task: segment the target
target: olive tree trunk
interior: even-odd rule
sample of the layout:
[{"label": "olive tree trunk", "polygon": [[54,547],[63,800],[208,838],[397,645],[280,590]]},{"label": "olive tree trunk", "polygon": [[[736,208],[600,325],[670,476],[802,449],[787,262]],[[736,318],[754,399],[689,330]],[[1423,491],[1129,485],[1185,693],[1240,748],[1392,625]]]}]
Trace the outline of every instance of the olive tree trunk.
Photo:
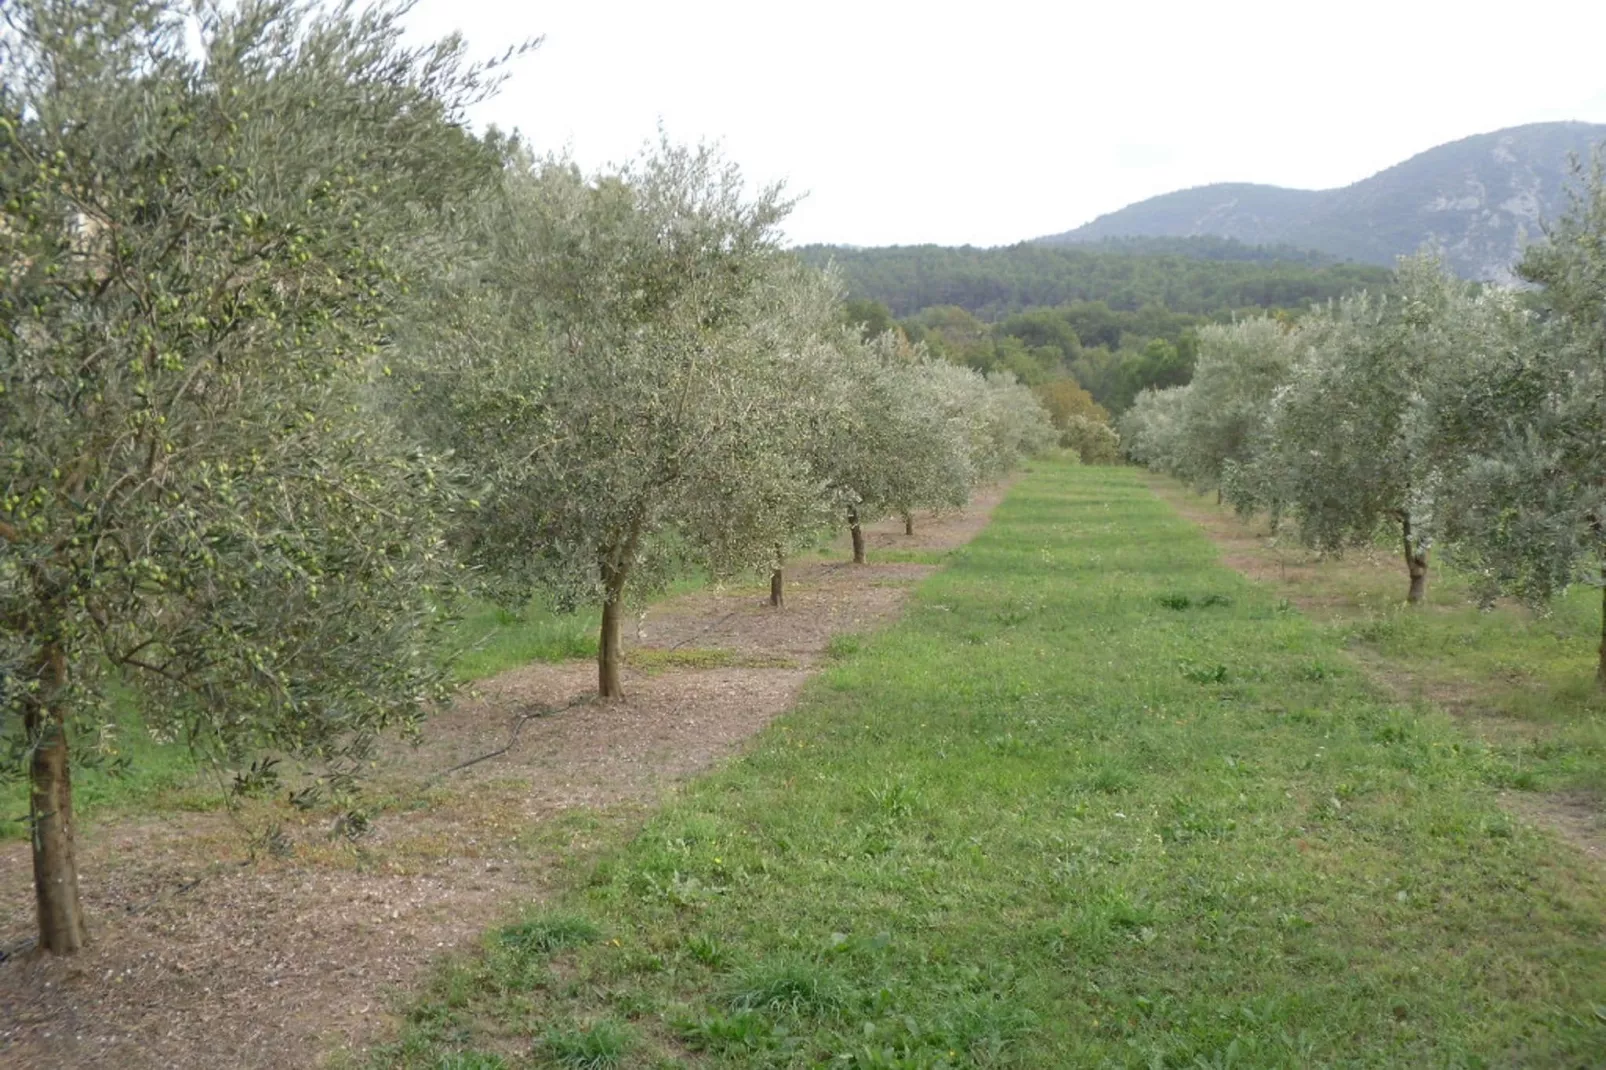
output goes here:
[{"label": "olive tree trunk", "polygon": [[1602,605],[1601,628],[1601,643],[1598,651],[1597,684],[1601,689],[1606,690],[1606,569],[1602,570]]},{"label": "olive tree trunk", "polygon": [[866,563],[865,538],[856,508],[849,507],[848,513],[853,551],[853,563],[862,564]]},{"label": "olive tree trunk", "polygon": [[1410,581],[1407,600],[1409,604],[1419,604],[1424,600],[1428,569],[1428,551],[1420,546],[1414,539],[1409,517],[1402,517],[1402,530],[1403,552]]},{"label": "olive tree trunk", "polygon": [[44,649],[36,678],[37,690],[27,699],[24,710],[25,730],[34,747],[30,763],[30,827],[40,949],[59,954],[74,953],[84,945],[87,934],[79,896],[76,866],[68,742],[63,693],[67,682],[65,654],[53,643]]},{"label": "olive tree trunk", "polygon": [[784,607],[784,595],[785,577],[784,570],[786,557],[783,546],[776,542],[773,546],[773,556],[770,586],[769,604],[773,607],[778,608]]},{"label": "olive tree trunk", "polygon": [[904,512],[903,517],[905,529],[905,536],[914,536],[914,527],[912,513],[908,512]]},{"label": "olive tree trunk", "polygon": [[605,699],[623,698],[620,674],[621,662],[621,628],[623,593],[626,576],[625,570],[604,564],[603,570],[604,592],[598,655],[598,694]]}]

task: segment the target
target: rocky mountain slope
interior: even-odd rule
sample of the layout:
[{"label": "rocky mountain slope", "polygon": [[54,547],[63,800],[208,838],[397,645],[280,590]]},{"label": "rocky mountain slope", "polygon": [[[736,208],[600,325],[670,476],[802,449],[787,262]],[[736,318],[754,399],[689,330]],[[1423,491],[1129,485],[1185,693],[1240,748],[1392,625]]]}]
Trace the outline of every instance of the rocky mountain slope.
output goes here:
[{"label": "rocky mountain slope", "polygon": [[1571,154],[1587,158],[1592,146],[1606,141],[1606,125],[1563,122],[1532,124],[1469,137],[1431,149],[1350,186],[1317,192],[1245,183],[1222,183],[1173,192],[1133,204],[1068,232],[1038,239],[1042,244],[1065,245],[1117,238],[1215,236],[1258,245],[1281,244],[1318,250],[1348,260],[1386,264],[1429,243],[1442,246],[1453,269],[1468,277],[1508,282],[1523,245],[1540,234],[1542,220],[1553,218],[1565,207]]}]

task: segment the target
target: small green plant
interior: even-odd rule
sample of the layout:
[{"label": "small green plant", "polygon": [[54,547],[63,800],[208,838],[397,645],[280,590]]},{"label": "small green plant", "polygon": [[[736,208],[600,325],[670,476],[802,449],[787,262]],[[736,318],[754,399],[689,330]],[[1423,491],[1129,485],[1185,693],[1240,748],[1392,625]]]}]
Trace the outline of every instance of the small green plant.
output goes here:
[{"label": "small green plant", "polygon": [[782,1011],[798,1014],[828,1014],[839,1010],[849,1002],[852,994],[850,987],[841,977],[815,960],[794,953],[780,955],[737,971],[729,980],[726,1002],[736,1010]]},{"label": "small green plant", "polygon": [[571,915],[554,915],[535,918],[497,930],[491,937],[485,964],[486,977],[490,987],[507,991],[529,991],[544,983],[549,976],[548,962],[555,952],[595,942],[601,936],[597,927],[583,918]]},{"label": "small green plant", "polygon": [[1107,764],[1099,767],[1088,781],[1088,785],[1092,790],[1106,794],[1115,794],[1131,790],[1137,781],[1130,771],[1120,766]]},{"label": "small green plant", "polygon": [[1000,627],[1008,628],[1017,626],[1030,619],[1037,611],[1039,607],[1035,600],[1026,600],[1022,602],[1010,604],[1004,609],[995,614],[995,619]]},{"label": "small green plant", "polygon": [[908,817],[912,814],[919,801],[919,792],[902,781],[890,781],[877,788],[871,788],[868,793],[870,800],[879,812],[887,818],[896,820]]},{"label": "small green plant", "polygon": [[683,1041],[695,1051],[723,1052],[733,1050],[759,1051],[775,1047],[786,1035],[784,1030],[779,1030],[763,1015],[751,1010],[743,1010],[726,1015],[715,1012],[699,1017],[686,1019],[678,1024],[678,1030]]},{"label": "small green plant", "polygon": [[849,633],[833,635],[826,645],[826,653],[828,657],[838,660],[846,659],[858,654],[863,646],[862,637]]},{"label": "small green plant", "polygon": [[687,950],[696,961],[711,968],[720,968],[726,965],[729,957],[727,949],[713,936],[698,934],[688,938],[686,944]]},{"label": "small green plant", "polygon": [[1382,725],[1373,732],[1373,738],[1376,742],[1387,745],[1403,743],[1409,740],[1411,732],[1408,725],[1400,722],[1395,722]]},{"label": "small green plant", "polygon": [[494,939],[496,946],[522,956],[531,957],[594,942],[602,936],[599,927],[579,915],[556,914],[548,916],[532,918],[499,930]]},{"label": "small green plant", "polygon": [[838,932],[831,934],[822,952],[828,957],[867,955],[875,955],[887,950],[892,941],[891,934],[887,932],[880,932],[872,934],[853,934]]},{"label": "small green plant", "polygon": [[1329,666],[1321,662],[1308,662],[1297,667],[1295,671],[1296,678],[1308,682],[1319,682],[1331,678],[1334,674],[1334,670]]},{"label": "small green plant", "polygon": [[1221,684],[1227,681],[1229,673],[1227,666],[1220,664],[1198,664],[1188,661],[1184,661],[1179,664],[1179,670],[1184,679],[1197,684]]},{"label": "small green plant", "polygon": [[569,1070],[606,1070],[618,1066],[635,1045],[636,1039],[634,1033],[626,1027],[609,1019],[602,1019],[588,1026],[552,1026],[544,1035],[541,1046],[543,1053],[553,1065]]},{"label": "small green plant", "polygon": [[1507,790],[1526,792],[1534,792],[1542,789],[1542,781],[1537,772],[1530,768],[1523,768],[1503,762],[1492,765],[1487,779],[1496,787]]},{"label": "small green plant", "polygon": [[1196,599],[1184,593],[1168,593],[1160,596],[1157,600],[1163,607],[1175,611],[1182,611],[1194,608],[1230,607],[1234,602],[1230,596],[1219,593],[1208,593]]}]

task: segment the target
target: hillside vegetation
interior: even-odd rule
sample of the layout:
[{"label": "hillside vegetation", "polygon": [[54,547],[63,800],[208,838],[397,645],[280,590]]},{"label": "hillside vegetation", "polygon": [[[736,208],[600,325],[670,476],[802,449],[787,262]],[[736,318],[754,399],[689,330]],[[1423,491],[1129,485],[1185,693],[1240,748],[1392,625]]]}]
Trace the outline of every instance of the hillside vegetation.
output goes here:
[{"label": "hillside vegetation", "polygon": [[[1267,311],[1289,316],[1357,289],[1387,286],[1389,273],[1371,266],[1334,263],[1320,254],[1211,239],[1137,240],[1090,248],[1050,248],[1025,244],[1003,249],[924,247],[865,249],[813,246],[797,251],[804,262],[836,270],[848,287],[847,318],[873,331],[895,326],[937,355],[982,371],[1006,370],[1043,392],[1062,382],[1087,391],[1102,413],[1090,414],[1100,422],[1125,410],[1142,390],[1185,384],[1191,373],[1199,325]],[[1064,443],[1088,451],[1086,437],[1070,436]],[[1105,459],[1095,448],[1089,459]]]},{"label": "hillside vegetation", "polygon": [[1370,266],[1314,262],[1308,253],[1290,250],[1286,260],[1279,253],[1206,240],[1156,248],[1140,244],[1062,247],[1025,243],[1003,248],[920,246],[860,249],[832,246],[807,246],[797,251],[806,262],[821,266],[832,263],[840,271],[851,296],[882,302],[900,319],[932,306],[958,306],[987,321],[1027,309],[1098,300],[1121,312],[1158,304],[1175,313],[1217,315],[1240,309],[1299,308],[1378,281],[1384,276]]}]

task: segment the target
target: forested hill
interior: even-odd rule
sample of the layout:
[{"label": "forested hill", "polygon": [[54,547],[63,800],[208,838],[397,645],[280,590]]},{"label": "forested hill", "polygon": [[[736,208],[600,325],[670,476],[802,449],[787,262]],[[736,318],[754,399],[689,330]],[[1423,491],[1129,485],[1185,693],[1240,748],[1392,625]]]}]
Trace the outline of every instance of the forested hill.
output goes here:
[{"label": "forested hill", "polygon": [[1509,282],[1524,240],[1538,237],[1541,221],[1555,218],[1565,208],[1570,155],[1587,157],[1593,146],[1606,141],[1606,125],[1558,121],[1513,127],[1437,146],[1348,187],[1317,191],[1244,183],[1222,183],[1173,192],[1138,202],[1067,232],[1039,239],[1043,245],[1058,246],[1117,238],[1173,238],[1211,236],[1261,244],[1280,243],[1317,250],[1345,259],[1388,265],[1428,243],[1442,245],[1449,265],[1464,277]]},{"label": "forested hill", "polygon": [[1248,308],[1297,308],[1360,288],[1384,285],[1388,273],[1374,266],[1324,262],[1329,258],[1292,248],[1258,249],[1233,241],[1199,238],[1065,246],[1025,243],[1005,248],[945,247],[932,245],[867,248],[815,245],[796,250],[810,264],[834,263],[843,275],[852,297],[881,302],[900,318],[937,306],[958,306],[987,321],[1026,309],[1100,300],[1116,310],[1132,310],[1158,303],[1171,311],[1207,315]]}]

